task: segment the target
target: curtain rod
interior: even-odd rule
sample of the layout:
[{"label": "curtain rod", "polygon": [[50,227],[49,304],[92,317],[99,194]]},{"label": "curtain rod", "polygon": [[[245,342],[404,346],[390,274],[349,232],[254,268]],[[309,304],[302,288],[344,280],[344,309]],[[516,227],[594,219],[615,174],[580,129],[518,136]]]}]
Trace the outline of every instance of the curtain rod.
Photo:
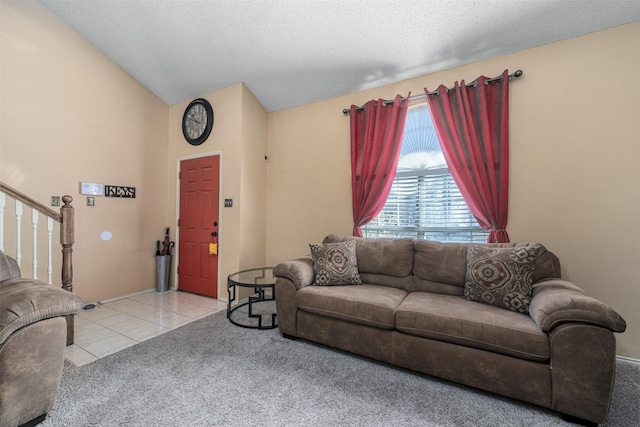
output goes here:
[{"label": "curtain rod", "polygon": [[[516,70],[513,74],[509,74],[508,78],[510,80],[521,77],[523,74],[523,70]],[[422,93],[420,94],[414,95],[407,98],[405,97],[401,98],[401,101],[417,99],[422,97],[426,97],[426,94]],[[501,81],[503,76],[497,76],[499,77],[489,78],[484,82],[489,83],[496,81]],[[468,87],[475,87],[478,83],[475,81],[465,85]],[[346,108],[342,111],[344,115],[349,115],[351,110]],[[439,94],[438,90],[427,93],[430,95],[437,95]],[[384,106],[385,105],[393,104],[395,102],[392,100],[384,102]],[[364,110],[364,106],[356,108],[356,111],[360,111]],[[447,91],[455,90],[454,89],[448,88]]]}]

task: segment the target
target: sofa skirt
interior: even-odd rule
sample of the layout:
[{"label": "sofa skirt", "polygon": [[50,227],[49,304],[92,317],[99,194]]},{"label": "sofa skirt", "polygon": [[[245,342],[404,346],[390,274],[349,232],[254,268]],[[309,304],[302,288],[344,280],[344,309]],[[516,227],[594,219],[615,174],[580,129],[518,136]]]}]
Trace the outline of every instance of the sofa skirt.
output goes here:
[{"label": "sofa skirt", "polygon": [[545,407],[552,408],[551,368],[547,362],[537,362],[417,336],[410,335],[393,330],[385,330],[332,318],[298,310],[297,315],[297,337],[422,373]]},{"label": "sofa skirt", "polygon": [[380,361],[393,364],[393,342],[395,331],[376,328],[369,326],[326,317],[304,311],[298,310],[297,315],[297,337],[315,342]]},{"label": "sofa skirt", "polygon": [[551,408],[552,396],[551,369],[549,363],[532,361],[483,350],[406,334],[397,331],[394,341],[394,350],[395,364],[399,366],[480,389],[545,407]]}]

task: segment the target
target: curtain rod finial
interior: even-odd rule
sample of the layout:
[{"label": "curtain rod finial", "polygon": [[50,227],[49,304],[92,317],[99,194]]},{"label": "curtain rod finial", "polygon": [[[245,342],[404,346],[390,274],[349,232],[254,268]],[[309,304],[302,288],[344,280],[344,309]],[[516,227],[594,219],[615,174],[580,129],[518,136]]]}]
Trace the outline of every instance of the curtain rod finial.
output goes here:
[{"label": "curtain rod finial", "polygon": [[350,110],[346,108],[342,110],[343,114],[344,115],[348,115],[350,114]]},{"label": "curtain rod finial", "polygon": [[523,71],[521,70],[516,70],[513,75],[514,77],[518,78],[522,76],[523,75]]}]

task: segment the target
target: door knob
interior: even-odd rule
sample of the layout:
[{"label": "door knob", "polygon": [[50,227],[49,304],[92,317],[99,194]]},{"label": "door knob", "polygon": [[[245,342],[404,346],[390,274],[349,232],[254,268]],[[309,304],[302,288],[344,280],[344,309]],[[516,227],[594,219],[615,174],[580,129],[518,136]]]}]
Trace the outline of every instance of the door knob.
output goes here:
[{"label": "door knob", "polygon": [[218,236],[217,235],[217,232],[213,231],[212,233],[211,231],[211,236],[214,237]]}]

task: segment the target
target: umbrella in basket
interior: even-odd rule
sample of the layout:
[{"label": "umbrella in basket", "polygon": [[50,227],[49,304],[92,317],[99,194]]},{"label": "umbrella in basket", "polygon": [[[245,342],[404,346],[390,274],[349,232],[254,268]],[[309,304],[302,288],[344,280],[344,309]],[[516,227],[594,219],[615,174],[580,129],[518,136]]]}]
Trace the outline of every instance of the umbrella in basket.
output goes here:
[{"label": "umbrella in basket", "polygon": [[170,242],[169,232],[170,228],[168,227],[167,226],[163,244],[162,255],[168,255]]}]

